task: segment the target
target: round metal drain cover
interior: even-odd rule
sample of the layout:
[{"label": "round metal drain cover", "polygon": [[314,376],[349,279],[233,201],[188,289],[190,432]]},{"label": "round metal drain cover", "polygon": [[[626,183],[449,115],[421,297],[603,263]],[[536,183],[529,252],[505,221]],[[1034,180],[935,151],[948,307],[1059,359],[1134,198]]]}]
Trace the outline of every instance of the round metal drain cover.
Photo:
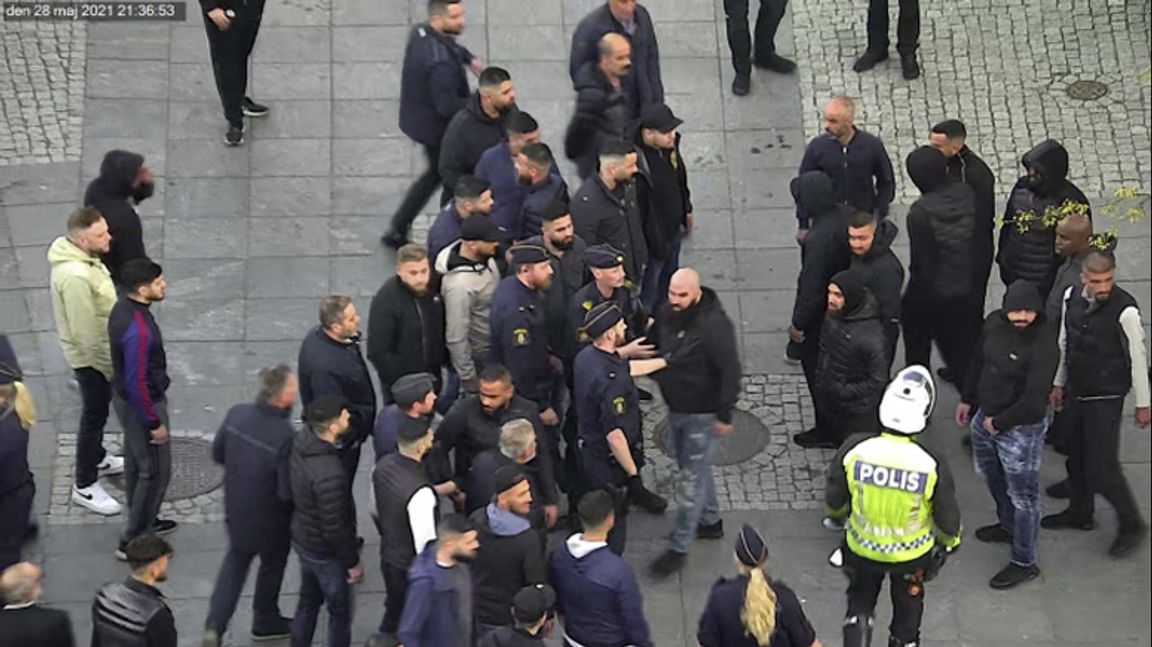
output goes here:
[{"label": "round metal drain cover", "polygon": [[[731,465],[745,462],[760,452],[767,445],[769,430],[757,417],[745,411],[735,410],[733,417],[733,431],[727,436],[719,439],[713,461],[713,465]],[[656,445],[667,455],[675,459],[671,435],[671,430],[666,418],[660,422],[655,434]]]},{"label": "round metal drain cover", "polygon": [[[211,457],[211,442],[202,439],[174,437],[170,439],[172,474],[164,501],[172,501],[191,498],[211,492],[221,486],[224,473],[222,467],[214,462]],[[122,491],[127,487],[123,475],[109,477],[113,484]]]},{"label": "round metal drain cover", "polygon": [[1088,101],[1102,98],[1110,91],[1107,85],[1098,81],[1090,80],[1078,80],[1067,86],[1066,91],[1069,96],[1075,99]]}]

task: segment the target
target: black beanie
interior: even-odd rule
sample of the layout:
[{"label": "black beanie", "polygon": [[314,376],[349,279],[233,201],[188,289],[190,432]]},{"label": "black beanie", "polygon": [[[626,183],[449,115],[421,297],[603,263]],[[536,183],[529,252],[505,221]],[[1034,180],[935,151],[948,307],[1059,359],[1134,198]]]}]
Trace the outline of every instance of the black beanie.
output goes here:
[{"label": "black beanie", "polygon": [[859,273],[849,270],[844,270],[833,276],[829,283],[837,285],[844,296],[845,305],[841,313],[845,314],[852,313],[864,303],[866,287]]}]

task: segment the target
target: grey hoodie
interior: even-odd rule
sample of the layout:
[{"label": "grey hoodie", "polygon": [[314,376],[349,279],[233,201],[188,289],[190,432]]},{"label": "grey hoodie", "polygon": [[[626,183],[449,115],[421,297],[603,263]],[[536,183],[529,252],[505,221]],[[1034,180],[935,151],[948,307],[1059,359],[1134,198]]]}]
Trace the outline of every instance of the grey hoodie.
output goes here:
[{"label": "grey hoodie", "polygon": [[460,257],[459,252],[462,241],[456,240],[441,251],[436,258],[435,269],[442,276],[441,293],[445,309],[445,338],[453,365],[462,380],[470,380],[477,377],[475,358],[488,356],[490,342],[490,312],[492,298],[500,278],[495,259],[490,259],[485,263],[474,263]]}]

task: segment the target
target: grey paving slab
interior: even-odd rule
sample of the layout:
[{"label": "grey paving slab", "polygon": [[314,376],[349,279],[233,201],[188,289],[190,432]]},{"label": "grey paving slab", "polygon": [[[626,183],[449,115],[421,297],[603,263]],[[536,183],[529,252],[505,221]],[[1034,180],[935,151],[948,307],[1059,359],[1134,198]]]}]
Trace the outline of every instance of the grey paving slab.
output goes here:
[{"label": "grey paving slab", "polygon": [[329,212],[331,203],[331,182],[326,172],[323,177],[283,177],[253,178],[250,183],[249,215],[255,218],[262,217],[305,216],[321,216]]},{"label": "grey paving slab", "polygon": [[245,300],[240,298],[230,299],[209,298],[174,301],[164,303],[158,318],[165,340],[178,341],[210,341],[243,339],[243,328]]},{"label": "grey paving slab", "polygon": [[39,164],[31,165],[19,164],[0,167],[0,205],[14,205],[41,204],[68,201],[78,199],[80,190],[77,179],[79,167],[78,162]]},{"label": "grey paving slab", "polygon": [[568,42],[559,23],[528,26],[501,22],[488,26],[489,58],[492,62],[500,62],[511,67],[518,67],[521,61],[567,61],[567,48],[556,47],[558,43]]},{"label": "grey paving slab", "polygon": [[0,247],[0,289],[7,290],[12,290],[19,287],[20,284],[15,251],[9,247]]},{"label": "grey paving slab", "polygon": [[[374,295],[386,278],[394,273],[394,265],[386,265],[381,253],[371,256],[334,256],[330,259],[331,277],[331,292],[356,297],[369,297]],[[365,317],[367,313],[367,301],[362,301],[360,309],[361,317]]]},{"label": "grey paving slab", "polygon": [[247,253],[247,222],[241,221],[196,218],[180,219],[170,218],[165,221],[164,254],[165,259],[180,258],[204,258],[206,255],[213,258],[244,258]]},{"label": "grey paving slab", "polygon": [[337,98],[332,96],[333,68],[327,64],[313,63],[253,63],[250,84],[251,92],[262,100],[324,99]]},{"label": "grey paving slab", "polygon": [[171,178],[166,181],[167,193],[164,206],[167,217],[176,218],[198,217],[207,218],[229,218],[242,217],[246,211],[249,188],[248,179],[227,178]]},{"label": "grey paving slab", "polygon": [[350,100],[336,102],[332,107],[332,136],[340,138],[349,138],[366,137],[370,138],[400,135],[399,122],[399,100],[378,99],[380,100]]},{"label": "grey paving slab", "polygon": [[204,64],[210,61],[207,37],[203,24],[190,24],[184,25],[178,25],[170,27],[169,52],[169,60],[173,63],[199,63]]},{"label": "grey paving slab", "polygon": [[[276,109],[264,118],[250,119],[246,128],[253,139],[286,138],[326,138],[331,136],[332,124],[332,102],[325,100],[303,100],[301,101],[276,101]],[[217,131],[221,128],[222,120],[218,122],[209,132]]]},{"label": "grey paving slab", "polygon": [[197,139],[199,140],[174,140],[170,142],[167,163],[167,178],[216,178],[223,179],[247,176],[249,171],[249,148],[230,148],[222,146],[219,140]]},{"label": "grey paving slab", "polygon": [[320,297],[329,294],[328,258],[303,258],[280,257],[276,258],[253,258],[248,261],[246,289],[250,295],[264,297]]},{"label": "grey paving slab", "polygon": [[282,3],[276,11],[268,12],[262,24],[270,26],[324,26],[333,23],[334,7],[344,4],[340,2],[331,2],[324,0],[298,0],[291,3]]},{"label": "grey paving slab", "polygon": [[130,24],[110,22],[93,23],[88,28],[90,41],[87,53],[88,59],[137,60],[167,60],[170,52],[170,27],[166,24]]},{"label": "grey paving slab", "polygon": [[[341,62],[332,65],[332,80],[331,95],[334,100],[377,99],[399,99],[401,64],[393,62]],[[327,96],[328,88],[322,91]]]},{"label": "grey paving slab", "polygon": [[694,22],[656,22],[656,31],[662,60],[686,58],[716,57],[720,46],[726,46],[720,39],[724,38],[723,32],[718,32],[716,21],[707,20]]},{"label": "grey paving slab", "polygon": [[790,248],[796,252],[796,267],[799,268],[799,248],[795,240],[795,208],[782,207],[771,209],[738,209],[733,212],[734,239],[737,248]]},{"label": "grey paving slab", "polygon": [[402,199],[410,183],[407,179],[379,177],[367,178],[353,178],[333,177],[332,182],[332,212],[337,214],[352,215],[390,215]]},{"label": "grey paving slab", "polygon": [[490,25],[538,26],[547,25],[560,25],[563,18],[562,5],[556,2],[543,2],[525,3],[514,0],[489,0],[486,5]]},{"label": "grey paving slab", "polygon": [[413,17],[416,21],[423,20],[423,16],[412,17],[409,13],[407,4],[402,1],[391,3],[381,3],[370,0],[331,0],[331,24],[339,26],[348,25],[407,25]]},{"label": "grey paving slab", "polygon": [[[245,318],[244,327],[246,341],[278,341],[290,339],[301,340],[306,332],[317,323],[319,298],[266,298],[266,295],[256,294],[245,300]],[[295,360],[295,355],[282,358],[286,360]]]},{"label": "grey paving slab", "polygon": [[253,64],[262,63],[306,63],[313,64],[332,60],[332,31],[328,26],[296,27],[271,26],[260,30],[258,41],[258,46],[254,48],[252,58]]},{"label": "grey paving slab", "polygon": [[329,218],[299,218],[279,217],[252,219],[248,220],[248,257],[255,258],[266,256],[288,256],[293,257],[316,256],[328,256],[330,252],[329,241]]},{"label": "grey paving slab", "polygon": [[252,141],[250,149],[252,158],[252,172],[254,176],[313,176],[330,173],[332,161],[331,156],[332,143],[329,139],[312,138],[306,139],[269,139]]},{"label": "grey paving slab", "polygon": [[8,206],[4,210],[11,236],[11,244],[15,246],[44,246],[45,250],[50,242],[65,231],[68,217],[75,208],[75,202]]},{"label": "grey paving slab", "polygon": [[19,283],[19,287],[42,287],[46,281],[45,277],[49,276],[50,268],[46,258],[47,244],[27,247],[14,247]]},{"label": "grey paving slab", "polygon": [[89,62],[88,70],[87,91],[88,96],[99,98],[121,98],[164,99],[168,98],[169,80],[166,61],[115,61],[98,59]]},{"label": "grey paving slab", "polygon": [[172,101],[168,103],[167,116],[167,125],[168,139],[211,139],[219,142],[220,130],[226,123],[221,106],[218,100],[201,100],[199,101]]},{"label": "grey paving slab", "polygon": [[168,285],[167,294],[171,302],[184,299],[207,299],[211,298],[230,299],[244,298],[244,278],[246,270],[246,260],[234,258],[186,258],[179,254],[165,259],[164,268]]},{"label": "grey paving slab", "polygon": [[411,143],[405,138],[394,137],[379,139],[333,139],[333,173],[340,176],[354,177],[359,176],[397,176],[406,177],[410,175],[412,163],[409,154],[412,150]]},{"label": "grey paving slab", "polygon": [[406,25],[372,26],[358,26],[332,26],[332,60],[343,62],[361,62],[402,61],[410,27]]}]

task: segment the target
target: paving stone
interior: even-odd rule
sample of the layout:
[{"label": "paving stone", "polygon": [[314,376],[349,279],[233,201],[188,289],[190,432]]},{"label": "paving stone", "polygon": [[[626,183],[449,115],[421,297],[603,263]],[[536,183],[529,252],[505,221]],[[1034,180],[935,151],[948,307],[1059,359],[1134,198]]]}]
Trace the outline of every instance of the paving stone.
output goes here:
[{"label": "paving stone", "polygon": [[518,68],[520,61],[568,61],[568,48],[557,47],[557,43],[570,42],[563,35],[559,23],[528,26],[501,22],[489,26],[488,36],[490,44],[489,55],[492,61],[511,66],[514,60]]},{"label": "paving stone", "polygon": [[332,65],[332,99],[340,101],[353,99],[399,99],[401,64],[394,62],[341,62]]},{"label": "paving stone", "polygon": [[335,175],[352,177],[359,176],[409,176],[411,168],[409,153],[411,146],[406,138],[393,137],[382,139],[333,139],[333,171]]},{"label": "paving stone", "polygon": [[331,60],[333,44],[331,30],[328,26],[299,27],[269,26],[261,29],[258,36],[257,45],[253,50],[251,59],[254,64],[263,63],[318,63]]},{"label": "paving stone", "polygon": [[205,218],[232,218],[241,217],[246,213],[249,184],[247,179],[227,178],[174,178],[167,181],[167,189],[168,193],[165,197],[165,209],[167,217],[176,218],[200,217]]},{"label": "paving stone", "polygon": [[167,178],[231,178],[248,176],[249,170],[249,154],[247,148],[230,148],[225,146],[218,140],[197,139],[199,140],[174,140],[170,142],[167,163]]},{"label": "paving stone", "polygon": [[77,151],[76,162],[43,164],[16,164],[0,167],[0,205],[31,205],[73,201],[80,199],[81,192],[78,180],[79,168]]},{"label": "paving stone", "polygon": [[176,386],[238,384],[243,382],[242,360],[245,344],[241,341],[189,341],[166,343],[165,348],[170,374]]},{"label": "paving stone", "polygon": [[333,115],[332,122],[333,136],[339,138],[375,138],[402,134],[399,128],[399,102],[395,100],[349,100],[336,102],[332,107]]},{"label": "paving stone", "polygon": [[289,218],[262,218],[249,220],[248,243],[248,257],[253,258],[268,256],[327,256],[329,252],[329,218]]},{"label": "paving stone", "polygon": [[735,244],[737,248],[772,248],[791,249],[795,251],[797,265],[799,261],[799,247],[795,240],[796,224],[794,208],[775,208],[773,209],[739,209],[734,211],[733,222]]},{"label": "paving stone", "polygon": [[269,216],[273,217],[290,216],[320,216],[329,212],[331,201],[331,191],[330,180],[326,175],[322,177],[283,177],[255,178],[251,180],[250,215],[254,217]]},{"label": "paving stone", "polygon": [[393,25],[389,26],[338,26],[332,28],[332,60],[340,62],[377,62],[402,61],[405,46],[411,28],[406,25]]},{"label": "paving stone", "polygon": [[11,238],[13,246],[39,246],[46,250],[48,245],[57,237],[65,233],[68,217],[76,207],[74,202],[27,205],[14,205],[6,207],[4,211],[11,234]]},{"label": "paving stone", "polygon": [[[332,18],[332,25],[405,25],[409,23],[410,17],[407,6],[402,2],[384,4],[371,0],[332,0],[331,4]],[[425,20],[424,15],[412,17],[417,21]]]},{"label": "paving stone", "polygon": [[169,35],[170,29],[167,24],[153,24],[101,22],[87,26],[90,39],[87,55],[89,59],[106,59],[123,60],[134,59],[167,60],[169,53]]},{"label": "paving stone", "polygon": [[203,24],[182,26],[172,26],[169,44],[169,60],[173,63],[198,63],[206,65],[210,65],[210,55],[207,37]]},{"label": "paving stone", "polygon": [[[687,58],[716,57],[718,50],[718,38],[717,23],[713,21],[700,21],[698,22],[656,22],[655,27],[662,61],[669,60],[669,67],[679,63],[670,61],[674,58]],[[724,34],[720,32],[720,38],[725,38]]]},{"label": "paving stone", "polygon": [[280,257],[278,258],[255,258],[248,261],[246,289],[250,297],[321,297],[329,294],[328,258],[296,258]]},{"label": "paving stone", "polygon": [[262,101],[285,100],[316,99],[326,100],[332,98],[332,68],[329,64],[309,63],[253,63],[250,79],[251,92]]},{"label": "paving stone", "polygon": [[245,338],[249,341],[279,341],[292,340],[298,344],[308,330],[316,325],[319,302],[319,298],[266,298],[266,295],[253,293],[245,302]]},{"label": "paving stone", "polygon": [[244,313],[245,301],[241,299],[224,300],[212,298],[205,299],[173,301],[164,304],[157,318],[166,341],[222,341],[244,339]]},{"label": "paving stone", "polygon": [[273,139],[254,141],[251,146],[254,176],[314,176],[329,173],[331,166],[331,141],[326,139]]},{"label": "paving stone", "polygon": [[171,300],[216,298],[223,299],[244,299],[244,279],[246,268],[246,260],[223,258],[206,259],[202,258],[165,258],[164,269],[168,285],[166,298]]},{"label": "paving stone", "polygon": [[[331,291],[337,294],[343,294],[354,297],[369,297],[375,294],[387,277],[393,273],[395,265],[386,265],[381,254],[370,256],[333,256],[330,260],[332,282]],[[367,303],[363,303],[361,316],[365,317],[367,313]]]},{"label": "paving stone", "polygon": [[[307,101],[277,101],[272,103],[269,114],[265,118],[251,119],[247,128],[254,139],[269,138],[325,138],[330,136],[332,128],[331,105],[330,101],[311,100]],[[217,129],[213,134],[219,134]]]}]

